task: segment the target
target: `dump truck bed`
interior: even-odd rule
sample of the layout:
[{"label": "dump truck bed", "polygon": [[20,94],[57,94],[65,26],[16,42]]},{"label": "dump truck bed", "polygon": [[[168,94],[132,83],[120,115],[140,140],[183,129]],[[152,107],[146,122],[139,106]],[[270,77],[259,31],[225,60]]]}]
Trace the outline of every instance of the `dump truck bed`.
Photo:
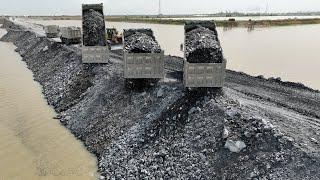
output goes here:
[{"label": "dump truck bed", "polygon": [[63,38],[72,39],[76,39],[81,38],[81,29],[78,27],[63,27],[59,30],[61,31],[61,35]]},{"label": "dump truck bed", "polygon": [[103,3],[99,3],[101,4],[82,4],[82,13],[86,13],[85,12],[90,10],[91,9],[92,9],[102,14],[103,15],[104,15],[103,8]]},{"label": "dump truck bed", "polygon": [[[104,35],[103,39],[100,39],[105,41],[105,46],[101,46],[97,45],[93,46],[85,46],[86,43],[84,41],[83,43],[82,50],[82,62],[85,63],[108,63],[110,55],[110,52],[109,47],[106,42],[105,35]],[[83,4],[82,7],[82,15],[83,15],[88,11],[91,9],[96,11],[100,13],[104,17],[103,9],[103,5],[102,3],[100,4]],[[103,27],[100,28],[103,29],[104,34],[105,32],[105,21],[103,17]],[[84,18],[82,18],[83,23],[81,24],[84,24]],[[84,38],[83,38],[83,41],[86,39]],[[83,25],[83,29],[85,28]],[[84,29],[83,32],[84,33],[85,33]]]},{"label": "dump truck bed", "polygon": [[47,25],[49,26],[45,26],[44,29],[46,36],[50,38],[54,38],[58,37],[59,31],[59,26],[55,25]]},{"label": "dump truck bed", "polygon": [[4,17],[0,17],[0,24],[4,24],[5,18]]},{"label": "dump truck bed", "polygon": [[59,33],[59,26],[55,25],[49,25],[44,27],[45,33]]},{"label": "dump truck bed", "polygon": [[[164,78],[164,52],[162,51],[159,53],[130,53],[124,50],[124,77],[128,79],[160,79]],[[132,35],[136,32],[144,33],[145,34],[151,37],[155,40],[155,38],[151,29],[132,29],[128,30],[124,30],[123,37],[124,44],[126,42],[126,38]]]},{"label": "dump truck bed", "polygon": [[[186,55],[186,51],[184,51],[185,52],[184,69],[184,86],[190,88],[213,87],[223,87],[225,82],[226,68],[226,66],[227,60],[223,59],[221,63],[188,63]],[[217,32],[215,23],[208,21],[187,21],[184,28],[185,30],[185,34],[201,26],[201,27],[205,27],[211,30],[215,33],[216,37],[218,37],[218,33]],[[186,41],[186,36],[185,38],[185,43]]]},{"label": "dump truck bed", "polygon": [[151,37],[155,40],[155,37],[153,31],[150,29],[125,29],[123,33],[123,37],[125,42],[126,38],[136,33],[136,32],[143,33]]},{"label": "dump truck bed", "polygon": [[218,33],[217,32],[215,23],[210,21],[187,21],[185,24],[184,28],[185,32],[185,34],[199,27],[200,26],[207,28],[214,32],[217,37],[218,35]]}]

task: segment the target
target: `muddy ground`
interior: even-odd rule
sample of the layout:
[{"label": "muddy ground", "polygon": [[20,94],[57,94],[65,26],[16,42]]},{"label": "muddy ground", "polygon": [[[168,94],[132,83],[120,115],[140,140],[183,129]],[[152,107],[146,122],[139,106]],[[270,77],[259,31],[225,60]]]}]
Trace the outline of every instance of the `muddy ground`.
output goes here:
[{"label": "muddy ground", "polygon": [[[320,92],[316,91],[299,84],[288,82],[283,82],[279,79],[265,79],[261,76],[253,77],[240,72],[228,71],[225,88],[208,91],[205,89],[200,92],[186,92],[181,81],[181,73],[167,70],[167,77],[160,82],[147,87],[130,89],[126,88],[123,76],[123,65],[121,53],[114,51],[108,64],[82,65],[80,48],[76,46],[69,47],[40,35],[29,28],[6,21],[4,26],[9,32],[0,40],[14,43],[23,59],[34,74],[34,78],[42,85],[44,94],[48,102],[59,114],[57,118],[64,125],[78,138],[83,141],[88,150],[97,156],[99,163],[99,170],[104,179],[320,179]],[[174,60],[178,61],[182,59],[167,56],[166,61]]]}]

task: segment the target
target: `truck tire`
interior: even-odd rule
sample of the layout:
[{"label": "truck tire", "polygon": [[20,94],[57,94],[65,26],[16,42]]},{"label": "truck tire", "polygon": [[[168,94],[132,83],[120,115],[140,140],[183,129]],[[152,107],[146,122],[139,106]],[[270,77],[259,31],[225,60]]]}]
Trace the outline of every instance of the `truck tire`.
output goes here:
[{"label": "truck tire", "polygon": [[60,37],[62,45],[63,44],[65,44],[65,41],[63,37]]},{"label": "truck tire", "polygon": [[223,95],[223,88],[221,87],[207,87],[209,88],[201,87],[196,87],[192,88],[185,88],[186,95],[187,94],[191,96],[214,96]]},{"label": "truck tire", "polygon": [[69,39],[67,39],[65,40],[66,44],[66,45],[70,45],[71,43]]},{"label": "truck tire", "polygon": [[126,89],[135,90],[142,90],[146,88],[149,88],[155,85],[159,80],[160,79],[125,79],[125,87]]}]

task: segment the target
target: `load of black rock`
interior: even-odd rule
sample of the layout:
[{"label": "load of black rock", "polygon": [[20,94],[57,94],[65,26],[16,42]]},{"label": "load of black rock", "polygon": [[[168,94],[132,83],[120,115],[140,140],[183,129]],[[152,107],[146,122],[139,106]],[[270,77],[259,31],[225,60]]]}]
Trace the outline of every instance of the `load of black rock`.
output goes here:
[{"label": "load of black rock", "polygon": [[125,38],[124,49],[126,52],[133,53],[159,53],[161,52],[161,48],[157,41],[156,42],[155,38],[144,33],[138,32],[136,32],[129,36]]},{"label": "load of black rock", "polygon": [[221,46],[216,33],[213,31],[207,28],[201,26],[197,28],[186,33],[186,57],[188,62],[191,63],[222,63],[223,59],[223,55]]},{"label": "load of black rock", "polygon": [[91,9],[83,13],[83,41],[85,46],[104,46],[106,45],[105,34],[105,29],[104,18],[102,14],[92,9]]}]

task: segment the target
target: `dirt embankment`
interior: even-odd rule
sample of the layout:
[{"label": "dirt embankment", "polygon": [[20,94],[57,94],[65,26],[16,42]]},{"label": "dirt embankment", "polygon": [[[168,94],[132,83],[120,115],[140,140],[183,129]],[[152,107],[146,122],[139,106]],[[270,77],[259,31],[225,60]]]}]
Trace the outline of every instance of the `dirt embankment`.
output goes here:
[{"label": "dirt embankment", "polygon": [[59,114],[58,119],[77,137],[84,142],[89,151],[98,156],[100,173],[107,179],[161,179],[169,179],[173,178],[186,179],[320,179],[320,145],[319,131],[320,127],[320,93],[294,83],[286,83],[273,79],[264,79],[260,77],[252,77],[242,73],[228,71],[226,87],[221,91],[194,94],[185,92],[181,82],[176,79],[163,81],[152,86],[134,90],[125,88],[122,59],[118,55],[113,55],[109,64],[101,65],[82,65],[80,49],[76,47],[67,47],[44,37],[39,37],[33,32],[27,31],[22,27],[7,22],[5,26],[9,32],[0,40],[13,42],[29,68],[33,71],[35,80],[41,84],[49,105],[52,105]]}]

